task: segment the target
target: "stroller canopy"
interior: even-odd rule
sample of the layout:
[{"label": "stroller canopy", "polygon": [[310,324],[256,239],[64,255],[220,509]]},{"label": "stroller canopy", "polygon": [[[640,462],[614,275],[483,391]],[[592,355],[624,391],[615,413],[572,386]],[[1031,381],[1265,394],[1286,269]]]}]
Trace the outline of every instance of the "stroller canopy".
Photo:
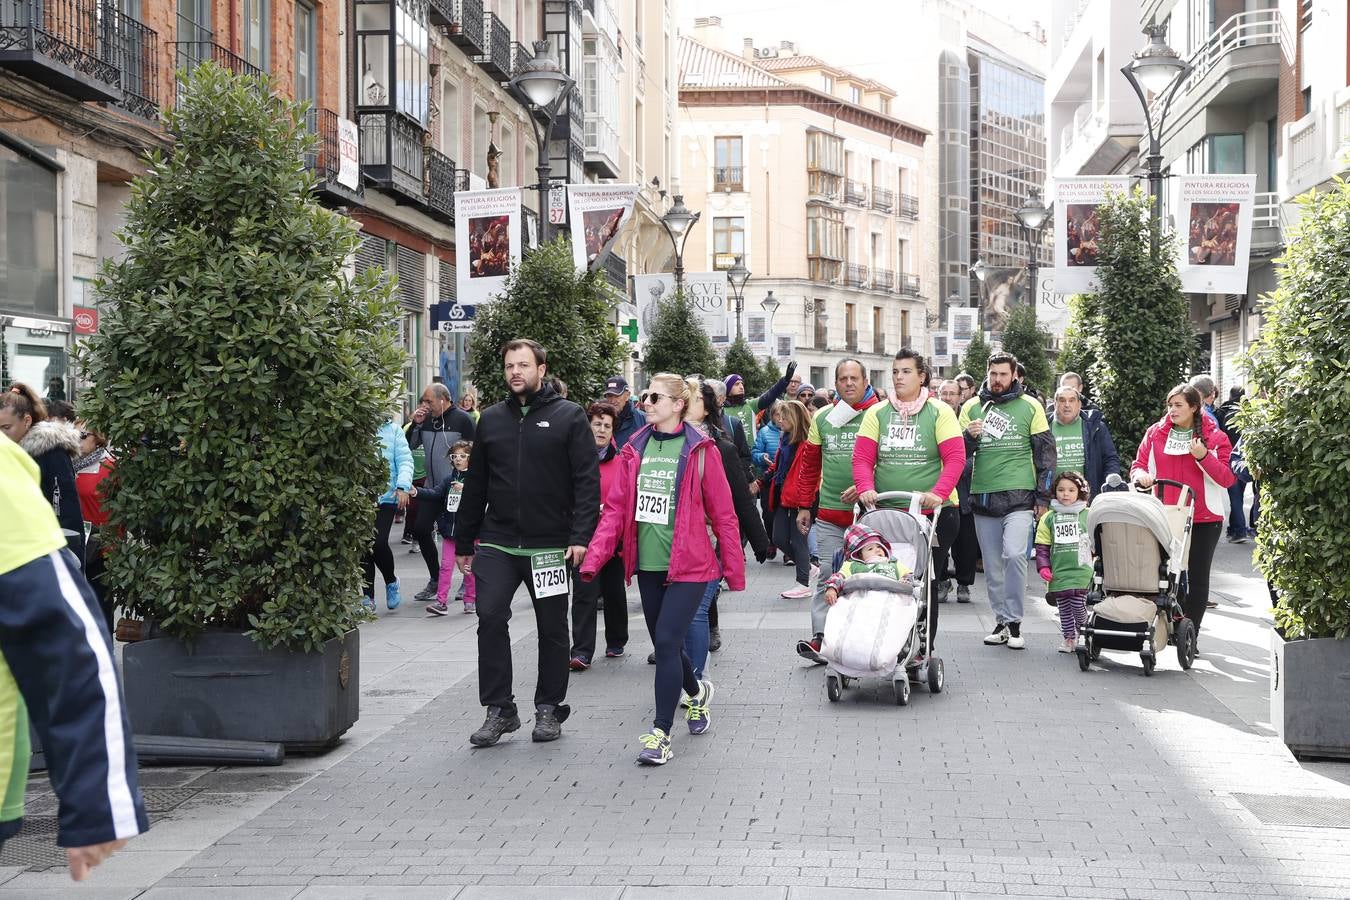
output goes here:
[{"label": "stroller canopy", "polygon": [[1103,523],[1117,523],[1141,527],[1149,530],[1163,548],[1171,548],[1175,539],[1164,505],[1155,495],[1131,491],[1105,493],[1098,496],[1088,510],[1088,527],[1093,533]]}]

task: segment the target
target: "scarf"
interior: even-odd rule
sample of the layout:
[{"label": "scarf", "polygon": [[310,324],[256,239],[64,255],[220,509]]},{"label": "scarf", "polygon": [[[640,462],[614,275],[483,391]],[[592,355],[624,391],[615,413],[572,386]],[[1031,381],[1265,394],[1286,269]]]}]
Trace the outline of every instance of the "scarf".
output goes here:
[{"label": "scarf", "polygon": [[106,447],[97,447],[94,451],[79,457],[75,460],[73,466],[74,470],[77,474],[83,471],[87,468],[96,468],[109,454]]},{"label": "scarf", "polygon": [[923,408],[927,401],[926,397],[921,391],[919,397],[911,402],[902,401],[897,397],[892,396],[889,401],[894,411],[907,418],[916,415]]},{"label": "scarf", "polygon": [[1054,512],[1077,514],[1087,507],[1087,502],[1081,499],[1071,504],[1063,504],[1057,500],[1051,500],[1050,507]]}]

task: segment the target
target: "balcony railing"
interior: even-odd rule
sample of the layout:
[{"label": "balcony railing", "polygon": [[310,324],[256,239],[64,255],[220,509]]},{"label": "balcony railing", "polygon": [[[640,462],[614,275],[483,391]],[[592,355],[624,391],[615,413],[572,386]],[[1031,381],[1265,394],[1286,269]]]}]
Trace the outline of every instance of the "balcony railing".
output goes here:
[{"label": "balcony railing", "polygon": [[859,352],[859,331],[855,328],[845,329],[846,343],[846,348],[848,352],[855,353]]},{"label": "balcony railing", "polygon": [[850,204],[864,208],[867,204],[867,188],[864,183],[851,179],[847,179],[845,185],[845,201]]},{"label": "balcony railing", "polygon": [[485,26],[483,4],[482,0],[433,0],[430,12],[432,22],[445,27],[451,42],[464,49],[471,55],[486,52]]},{"label": "balcony railing", "polygon": [[605,116],[595,113],[586,113],[585,121],[584,144],[587,164],[593,167],[602,177],[615,178],[620,177],[619,160],[619,134],[612,121]]},{"label": "balcony railing", "polygon": [[191,71],[203,62],[212,61],[228,71],[238,75],[263,77],[265,72],[224,47],[208,41],[179,41],[169,44],[174,48],[176,69]]},{"label": "balcony railing", "polygon": [[903,296],[917,298],[921,296],[921,284],[919,275],[904,273],[899,273],[896,280],[895,292]]},{"label": "balcony railing", "polygon": [[1254,229],[1281,228],[1281,222],[1279,195],[1275,192],[1259,192],[1255,194],[1252,227]]},{"label": "balcony railing", "polygon": [[159,54],[157,33],[140,22],[108,5],[103,10],[105,41],[112,49],[114,60],[119,72],[122,97],[114,105],[142,118],[156,120],[159,114],[158,69]]},{"label": "balcony railing", "polygon": [[305,156],[305,166],[317,175],[316,190],[332,195],[347,201],[359,201],[363,195],[359,175],[355,186],[341,184],[338,179],[341,171],[341,147],[339,135],[339,118],[336,112],[322,108],[310,108],[306,113],[306,128],[318,138],[315,150]]},{"label": "balcony railing", "polygon": [[813,336],[813,348],[820,350],[828,350],[828,334],[827,323],[817,319],[814,321]]},{"label": "balcony railing", "polygon": [[455,162],[449,157],[433,148],[426,148],[425,153],[425,178],[424,189],[428,210],[435,216],[445,221],[454,223],[454,199],[456,176]]},{"label": "balcony railing", "polygon": [[574,84],[568,94],[568,114],[574,133],[581,135],[584,131],[584,120],[585,114],[583,97],[579,86]]},{"label": "balcony railing", "polygon": [[604,260],[604,269],[608,282],[619,291],[626,293],[628,289],[626,260],[616,253],[611,252]]},{"label": "balcony railing", "polygon": [[866,286],[869,280],[869,271],[867,265],[852,264],[848,264],[843,267],[842,278],[843,284],[847,286],[860,288]]},{"label": "balcony railing", "polygon": [[888,189],[879,187],[873,187],[872,192],[872,196],[871,209],[887,212],[892,210],[894,203],[894,192]]},{"label": "balcony railing", "polygon": [[424,134],[418,126],[396,112],[368,112],[359,116],[360,144],[360,162],[367,175],[381,188],[418,203],[424,200],[425,151]]},{"label": "balcony railing", "polygon": [[878,329],[874,329],[872,347],[872,352],[879,355],[886,355],[884,333]]},{"label": "balcony railing", "polygon": [[512,42],[512,67],[511,72],[513,76],[521,72],[527,62],[533,59],[533,54],[529,49],[519,42]]},{"label": "balcony railing", "polygon": [[743,191],[743,166],[720,166],[713,169],[714,183],[714,189],[718,191]]},{"label": "balcony railing", "polygon": [[[1270,8],[1239,13],[1232,16],[1210,35],[1206,42],[1191,55],[1188,61],[1193,68],[1186,80],[1177,89],[1177,94],[1183,94],[1199,84],[1215,67],[1224,56],[1238,48],[1281,43],[1280,13],[1278,9]],[[1151,101],[1151,114],[1156,122],[1160,108],[1161,96],[1155,94]]]},{"label": "balcony railing", "polygon": [[485,13],[484,18],[484,42],[481,55],[474,60],[491,76],[501,82],[511,79],[513,54],[510,31],[506,24],[494,13]]},{"label": "balcony railing", "polygon": [[0,0],[0,68],[12,70],[54,88],[71,97],[82,100],[118,101],[122,93],[114,50],[107,40],[106,28],[101,26],[103,14],[115,10],[106,3],[100,8],[100,0]]},{"label": "balcony railing", "polygon": [[872,288],[878,290],[891,291],[894,284],[894,272],[890,270],[878,269],[874,269],[871,284]]},{"label": "balcony railing", "polygon": [[898,203],[896,209],[897,215],[903,218],[917,220],[919,215],[919,200],[916,195],[902,193],[898,195]]}]

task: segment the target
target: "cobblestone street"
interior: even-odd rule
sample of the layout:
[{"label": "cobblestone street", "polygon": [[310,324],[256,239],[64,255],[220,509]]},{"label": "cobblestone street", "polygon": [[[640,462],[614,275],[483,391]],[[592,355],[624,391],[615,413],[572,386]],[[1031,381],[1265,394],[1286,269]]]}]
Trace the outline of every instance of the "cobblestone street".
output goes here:
[{"label": "cobblestone street", "polygon": [[[1106,654],[1089,674],[1056,650],[1057,628],[1048,605],[1028,598],[1028,649],[1019,652],[980,643],[992,622],[977,579],[973,605],[943,605],[940,643],[948,684],[941,696],[917,689],[909,708],[895,707],[889,684],[868,681],[837,704],[826,702],[822,669],[808,667],[791,650],[807,624],[805,601],[779,600],[791,577],[779,563],[751,567],[748,591],[721,599],[724,648],[709,665],[717,687],[711,733],[695,739],[676,721],[674,762],[654,771],[633,764],[652,704],[648,644],[632,591],[633,637],[628,656],[573,675],[568,697],[575,710],[558,744],[531,744],[528,723],[493,749],[472,750],[466,738],[479,722],[471,618],[432,619],[411,601],[362,630],[362,719],[337,750],[322,757],[289,759],[281,769],[147,770],[147,786],[206,784],[82,885],[71,885],[65,871],[0,868],[0,894],[17,897],[180,898],[487,898],[643,896],[661,886],[689,896],[760,898],[872,896],[1018,896],[1156,898],[1229,896],[1350,897],[1350,765],[1295,762],[1268,728],[1268,598],[1250,566],[1251,545],[1222,545],[1215,567],[1220,606],[1207,617],[1203,657],[1185,674],[1169,649],[1153,678],[1144,678],[1136,656]],[[516,689],[525,717],[533,687],[534,656],[528,604],[517,598]],[[395,545],[407,596],[421,585],[422,561]]]}]

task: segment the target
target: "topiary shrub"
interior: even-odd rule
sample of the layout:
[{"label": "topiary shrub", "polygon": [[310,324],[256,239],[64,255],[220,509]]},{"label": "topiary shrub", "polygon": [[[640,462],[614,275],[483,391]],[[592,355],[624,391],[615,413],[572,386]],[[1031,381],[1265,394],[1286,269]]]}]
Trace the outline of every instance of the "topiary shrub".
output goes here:
[{"label": "topiary shrub", "polygon": [[986,340],[982,331],[977,328],[972,337],[964,358],[960,361],[962,369],[973,377],[978,385],[982,383],[986,377],[988,360],[992,352],[992,348]]},{"label": "topiary shrub", "polygon": [[[732,374],[740,374],[744,380],[747,396],[757,396],[768,390],[778,379],[767,381],[763,368],[752,352],[744,338],[738,337],[728,346],[721,368],[721,377],[724,379]],[[717,373],[704,373],[711,377]]]},{"label": "topiary shrub", "polygon": [[662,371],[685,375],[696,373],[710,376],[722,370],[719,361],[700,319],[687,295],[681,292],[660,300],[644,346],[643,370],[648,378]]},{"label": "topiary shrub", "polygon": [[1287,638],[1350,637],[1350,511],[1345,497],[1350,471],[1350,184],[1339,180],[1330,192],[1299,198],[1302,217],[1289,236],[1279,286],[1262,307],[1262,332],[1249,355],[1249,396],[1237,418],[1243,453],[1260,480],[1261,512],[1258,529],[1258,564],[1277,592],[1276,623]]},{"label": "topiary shrub", "polygon": [[1015,306],[1007,318],[1001,338],[1003,349],[1013,354],[1026,369],[1026,383],[1048,397],[1053,395],[1053,376],[1046,352],[1049,334],[1037,321],[1035,307],[1029,303]]},{"label": "topiary shrub", "polygon": [[602,271],[582,272],[575,267],[570,243],[560,237],[525,255],[519,266],[509,274],[504,294],[478,308],[468,349],[469,376],[478,390],[483,405],[504,399],[509,392],[503,376],[501,346],[518,337],[537,340],[548,352],[548,372],[567,383],[569,398],[583,404],[601,395],[605,379],[621,373],[627,346],[610,319],[617,300]]},{"label": "topiary shrub", "polygon": [[164,114],[172,149],[149,154],[147,175],[132,182],[122,261],[106,261],[96,286],[103,300],[101,328],[80,358],[91,387],[82,397],[80,413],[110,439],[118,461],[108,485],[107,586],[118,600],[174,637],[189,638],[210,626],[247,630],[258,644],[312,651],[360,622],[361,559],[372,535],[376,498],[388,481],[375,433],[390,412],[401,368],[390,289],[374,273],[349,281],[343,267],[360,242],[356,223],[317,204],[311,196],[315,178],[301,162],[316,142],[303,126],[303,107],[272,94],[268,80],[235,76],[207,62],[182,83],[179,103]]}]

